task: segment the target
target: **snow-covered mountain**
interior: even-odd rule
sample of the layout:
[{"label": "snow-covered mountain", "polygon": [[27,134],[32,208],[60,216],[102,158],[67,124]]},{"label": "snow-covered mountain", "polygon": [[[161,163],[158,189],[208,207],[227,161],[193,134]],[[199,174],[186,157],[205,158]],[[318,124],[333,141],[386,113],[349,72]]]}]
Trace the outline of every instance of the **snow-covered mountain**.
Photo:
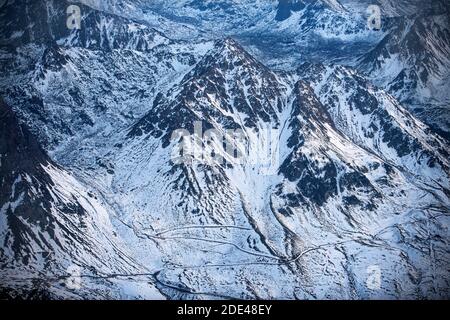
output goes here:
[{"label": "snow-covered mountain", "polygon": [[[449,142],[424,122],[436,123],[435,118],[417,117],[407,109],[421,103],[418,88],[433,90],[446,81],[441,72],[447,71],[445,17],[439,16],[423,30],[424,18],[403,18],[415,10],[414,3],[404,8],[390,1],[379,1],[389,19],[382,31],[366,30],[365,5],[351,1],[178,1],[162,6],[156,1],[81,1],[81,29],[66,29],[66,1],[7,1],[0,14],[8,22],[1,27],[0,92],[6,103],[1,105],[1,249],[1,296],[35,298],[143,298],[200,299],[206,298],[293,299],[448,298],[450,183]],[[401,71],[411,73],[427,70],[430,76],[410,87],[400,81],[390,64],[394,58],[403,62]],[[448,116],[444,91],[437,97],[443,114]],[[303,43],[306,51],[287,57],[288,53]],[[379,273],[379,282],[369,283],[374,270]],[[422,45],[410,44],[415,35],[420,35]],[[81,280],[78,287],[67,285],[67,280]],[[268,51],[275,41],[286,44]],[[424,58],[428,50],[436,54]],[[73,274],[74,265],[80,274]]]},{"label": "snow-covered mountain", "polygon": [[[103,6],[112,12],[136,18],[161,29],[169,36],[177,39],[220,38],[231,36],[242,42],[256,57],[269,66],[289,70],[294,65],[299,65],[306,61],[322,63],[335,62],[356,67],[371,77],[376,84],[388,90],[411,111],[435,130],[448,137],[448,118],[439,116],[444,111],[448,115],[448,52],[450,48],[449,34],[450,6],[446,0],[420,1],[359,1],[352,0],[330,1],[321,0],[239,1],[176,1],[170,2],[157,0],[153,2],[122,0],[110,2],[102,1]],[[368,9],[371,4],[380,8],[381,30],[369,30],[368,23],[371,13]],[[99,2],[90,2],[99,6]]]}]

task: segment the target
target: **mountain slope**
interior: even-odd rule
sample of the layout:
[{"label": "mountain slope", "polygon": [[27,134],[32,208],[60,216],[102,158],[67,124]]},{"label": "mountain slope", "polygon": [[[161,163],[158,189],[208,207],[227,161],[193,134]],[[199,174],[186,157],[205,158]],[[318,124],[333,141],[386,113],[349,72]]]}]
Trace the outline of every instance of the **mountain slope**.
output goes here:
[{"label": "mountain slope", "polygon": [[[156,101],[153,110],[133,127],[121,151],[112,160],[116,169],[112,185],[127,221],[135,225],[135,232],[159,244],[164,261],[171,261],[158,276],[165,281],[181,282],[199,295],[247,298],[343,298],[444,296],[447,289],[445,243],[435,243],[438,255],[432,254],[434,270],[429,269],[429,252],[425,250],[429,231],[437,238],[446,238],[445,229],[448,210],[448,165],[445,156],[436,151],[440,145],[444,153],[449,149],[438,137],[430,136],[426,128],[383,92],[375,94],[356,75],[345,69],[335,71],[348,73],[336,84],[325,78],[331,71],[315,69],[311,74],[320,75],[344,97],[355,97],[341,102],[349,118],[362,120],[360,107],[370,108],[364,102],[356,107],[353,100],[361,96],[381,100],[372,107],[374,123],[387,117],[376,136],[365,137],[349,130],[359,128],[362,124],[341,122],[338,114],[340,107],[327,101],[327,93],[314,90],[318,85],[304,72],[305,83],[290,76],[276,75],[251,57],[233,40],[218,43],[166,97]],[[383,288],[374,293],[364,288],[365,270],[373,264],[383,266]],[[201,124],[204,130],[213,129],[241,151],[230,154],[218,141],[193,131]],[[257,145],[276,142],[272,148],[279,151],[279,162],[270,163],[268,172]],[[238,129],[242,140],[225,133],[230,129]],[[266,134],[265,127],[277,132],[273,141]],[[327,274],[314,270],[317,264],[327,266]],[[246,278],[247,290],[239,284]],[[186,146],[180,155],[179,142]],[[400,238],[390,230],[399,230]],[[218,275],[226,273],[227,281]],[[412,233],[419,237],[412,241]],[[255,153],[262,158],[253,159]]]},{"label": "mountain slope", "polygon": [[424,13],[407,19],[400,18],[396,24],[376,47],[360,58],[359,68],[371,76],[378,85],[382,85],[421,119],[438,129],[448,132],[449,128],[448,107],[450,98],[448,94],[450,62],[449,58],[450,46],[450,8],[429,14]]}]

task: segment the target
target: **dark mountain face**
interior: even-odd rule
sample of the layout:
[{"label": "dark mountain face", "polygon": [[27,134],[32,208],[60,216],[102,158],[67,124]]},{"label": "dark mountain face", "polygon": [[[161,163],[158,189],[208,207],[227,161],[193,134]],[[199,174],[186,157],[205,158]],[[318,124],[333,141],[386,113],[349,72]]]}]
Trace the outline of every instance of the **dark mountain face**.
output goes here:
[{"label": "dark mountain face", "polygon": [[9,172],[19,171],[34,173],[39,172],[41,165],[45,165],[49,163],[49,159],[38,143],[25,126],[19,124],[17,119],[14,113],[10,107],[6,105],[4,101],[1,101],[0,105],[2,118],[1,127],[1,138],[2,136],[1,153],[4,158],[1,168],[4,177]]},{"label": "dark mountain face", "polygon": [[[51,30],[49,30],[48,23],[49,19],[46,8],[47,1],[35,1],[20,0],[12,2],[8,1],[0,8],[0,13],[1,17],[4,22],[0,28],[0,32],[1,38],[0,42],[3,47],[15,48],[25,43],[33,42],[44,43],[48,43],[52,41]],[[61,0],[54,3],[63,3]]]},{"label": "dark mountain face", "polygon": [[[349,229],[361,235],[361,242],[381,245],[362,235],[363,230],[374,228],[374,222],[406,215],[404,209],[410,205],[408,194],[430,183],[434,185],[432,205],[446,206],[448,190],[448,147],[443,140],[432,134],[406,111],[389,95],[373,86],[353,69],[343,67],[308,64],[297,70],[296,76],[276,73],[256,61],[234,41],[227,40],[219,43],[177,84],[155,101],[152,111],[133,127],[116,159],[114,187],[122,193],[126,202],[134,204],[141,214],[126,213],[138,221],[170,221],[169,225],[233,225],[237,220],[250,223],[250,246],[241,238],[246,236],[233,234],[234,240],[245,251],[262,247],[265,268],[273,261],[292,261],[290,277],[298,283],[308,281],[297,275],[306,273],[310,278],[320,279],[303,259],[295,259],[324,236],[337,236],[353,242],[347,233]],[[207,145],[205,138],[194,134],[196,121],[206,130],[213,129],[220,133],[235,127],[244,132],[244,145],[250,145],[250,154],[257,152],[250,137],[266,124],[277,132],[280,161],[276,165],[275,176],[266,176],[260,166],[244,158],[243,163],[215,163],[193,156],[183,163],[172,164],[169,154],[177,149],[171,134],[178,129],[185,129],[200,146]],[[201,275],[218,276],[199,262],[210,257],[202,253],[196,259],[195,269],[202,271],[185,274],[176,269],[163,269],[159,275],[166,280],[181,278],[198,288]],[[177,257],[182,251],[166,243],[167,238],[157,239],[169,261],[183,262]],[[206,235],[200,230],[179,230],[169,239],[202,239]],[[271,273],[288,288],[287,280],[277,267],[270,267]],[[207,285],[224,296],[226,291],[221,285],[209,280]],[[229,262],[238,263],[241,254],[233,251],[228,253]],[[216,231],[213,238],[231,239],[227,231]],[[235,271],[226,270],[232,279],[245,269],[237,266]],[[313,264],[323,258],[319,253],[307,261]],[[339,250],[332,241],[327,255]],[[405,263],[392,257],[394,265]],[[212,149],[226,157],[225,150]],[[241,288],[235,286],[236,294],[242,294]],[[313,231],[316,223],[321,226],[319,231]],[[389,246],[397,241],[389,237]],[[210,149],[206,147],[204,154],[210,154]],[[286,288],[287,297],[293,292]],[[258,276],[263,271],[254,269]],[[393,206],[393,200],[401,205]],[[306,292],[295,293],[308,296]]]}]

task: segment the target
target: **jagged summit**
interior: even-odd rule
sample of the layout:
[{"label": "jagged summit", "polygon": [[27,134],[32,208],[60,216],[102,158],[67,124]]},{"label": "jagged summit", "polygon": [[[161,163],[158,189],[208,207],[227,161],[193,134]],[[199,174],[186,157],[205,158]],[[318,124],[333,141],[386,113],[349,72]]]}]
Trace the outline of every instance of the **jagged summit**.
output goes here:
[{"label": "jagged summit", "polygon": [[233,70],[235,67],[249,73],[255,72],[251,70],[260,69],[268,72],[270,70],[251,55],[234,39],[228,36],[227,38],[215,41],[213,49],[208,52],[198,64],[196,69],[200,71],[209,69],[210,68],[218,68],[222,70]]},{"label": "jagged summit", "polygon": [[67,24],[68,16],[66,12],[68,5],[65,1],[53,0],[38,1],[24,0],[18,0],[5,4],[0,14],[4,23],[0,28],[0,42],[5,48],[14,49],[18,46],[31,42],[35,44],[57,44],[65,46],[86,48],[94,50],[103,50],[110,51],[114,49],[127,49],[139,51],[148,51],[161,44],[168,45],[171,41],[160,32],[153,28],[142,24],[132,19],[119,17],[110,13],[99,11],[80,3],[76,4],[80,9],[80,28],[68,29]]}]

